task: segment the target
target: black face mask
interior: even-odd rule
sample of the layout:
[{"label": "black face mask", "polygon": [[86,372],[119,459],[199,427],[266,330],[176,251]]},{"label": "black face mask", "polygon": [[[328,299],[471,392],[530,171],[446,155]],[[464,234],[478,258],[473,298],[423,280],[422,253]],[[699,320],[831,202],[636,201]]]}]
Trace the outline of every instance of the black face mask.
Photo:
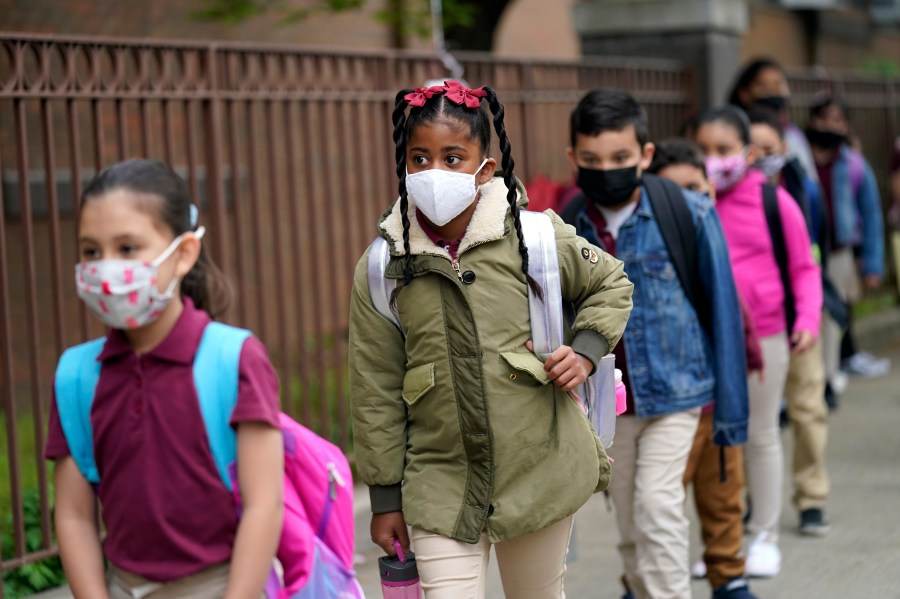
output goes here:
[{"label": "black face mask", "polygon": [[818,129],[810,127],[806,129],[806,135],[811,145],[828,150],[833,150],[846,142],[846,136],[835,131]]},{"label": "black face mask", "polygon": [[602,170],[579,167],[577,184],[587,198],[596,204],[603,207],[614,207],[627,203],[636,188],[641,185],[642,178],[638,173],[638,165],[608,170]]},{"label": "black face mask", "polygon": [[776,111],[780,111],[788,104],[788,98],[784,96],[770,96],[766,97],[755,99],[755,105],[768,108]]}]

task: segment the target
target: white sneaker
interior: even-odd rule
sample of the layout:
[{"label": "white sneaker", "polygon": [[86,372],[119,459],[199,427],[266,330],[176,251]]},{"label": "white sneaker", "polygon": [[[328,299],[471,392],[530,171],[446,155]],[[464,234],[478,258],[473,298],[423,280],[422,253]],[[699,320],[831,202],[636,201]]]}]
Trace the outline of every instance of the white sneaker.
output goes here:
[{"label": "white sneaker", "polygon": [[846,371],[851,375],[858,376],[864,378],[877,378],[885,375],[889,373],[891,364],[889,358],[877,357],[865,351],[859,351],[845,360],[841,368]]},{"label": "white sneaker", "polygon": [[849,381],[849,375],[845,372],[839,369],[833,376],[830,382],[832,390],[838,396],[842,395],[847,389]]},{"label": "white sneaker", "polygon": [[781,563],[781,553],[777,544],[769,540],[767,533],[763,532],[758,534],[750,544],[747,554],[745,566],[745,575],[752,577],[770,578],[779,574]]},{"label": "white sneaker", "polygon": [[696,579],[702,579],[706,577],[707,571],[707,567],[704,560],[701,558],[696,561],[691,567],[691,576]]}]

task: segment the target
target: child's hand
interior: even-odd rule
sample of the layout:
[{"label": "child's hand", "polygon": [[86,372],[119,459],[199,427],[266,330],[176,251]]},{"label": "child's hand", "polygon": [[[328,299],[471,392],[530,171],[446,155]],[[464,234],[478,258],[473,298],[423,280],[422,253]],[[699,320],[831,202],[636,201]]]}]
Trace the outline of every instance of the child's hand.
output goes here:
[{"label": "child's hand", "polygon": [[815,344],[815,339],[810,332],[801,330],[794,333],[791,338],[791,355],[797,355],[803,353],[811,348]]},{"label": "child's hand", "polygon": [[383,549],[386,554],[392,556],[396,556],[396,551],[393,545],[393,539],[398,539],[405,553],[410,551],[410,542],[404,517],[402,511],[396,511],[378,514],[373,514],[370,527],[371,538],[374,543]]},{"label": "child's hand", "polygon": [[[544,363],[544,368],[553,382],[565,392],[572,391],[585,382],[593,369],[593,364],[585,357],[573,351],[570,346],[562,345],[554,351]],[[529,351],[533,351],[532,340],[527,340],[526,347]]]}]

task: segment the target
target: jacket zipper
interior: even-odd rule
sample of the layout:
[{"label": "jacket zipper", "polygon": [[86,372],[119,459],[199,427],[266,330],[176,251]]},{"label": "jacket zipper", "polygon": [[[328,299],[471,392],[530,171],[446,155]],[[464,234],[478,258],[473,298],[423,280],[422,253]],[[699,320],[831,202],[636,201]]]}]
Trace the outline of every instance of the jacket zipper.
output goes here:
[{"label": "jacket zipper", "polygon": [[451,265],[457,276],[460,282],[463,282],[460,265],[459,263],[458,256],[455,259],[450,252],[450,246],[448,245],[444,248],[451,256]]}]

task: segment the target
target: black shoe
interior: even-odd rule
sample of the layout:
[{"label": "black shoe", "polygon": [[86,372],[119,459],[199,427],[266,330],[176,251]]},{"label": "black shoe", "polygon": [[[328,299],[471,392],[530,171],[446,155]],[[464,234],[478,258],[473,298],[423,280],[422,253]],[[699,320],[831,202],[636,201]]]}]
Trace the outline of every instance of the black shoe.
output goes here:
[{"label": "black shoe", "polygon": [[790,424],[790,420],[788,414],[787,408],[781,408],[779,415],[779,425],[780,429],[786,429]]},{"label": "black shoe", "polygon": [[837,395],[833,390],[830,384],[826,382],[824,397],[824,399],[830,411],[835,411],[838,407],[838,399]]},{"label": "black shoe", "polygon": [[758,599],[750,592],[747,580],[743,577],[737,577],[720,587],[713,590],[712,599]]},{"label": "black shoe", "polygon": [[801,534],[812,536],[825,536],[830,530],[830,524],[825,517],[823,509],[818,508],[812,508],[801,511],[800,516],[800,530]]}]

